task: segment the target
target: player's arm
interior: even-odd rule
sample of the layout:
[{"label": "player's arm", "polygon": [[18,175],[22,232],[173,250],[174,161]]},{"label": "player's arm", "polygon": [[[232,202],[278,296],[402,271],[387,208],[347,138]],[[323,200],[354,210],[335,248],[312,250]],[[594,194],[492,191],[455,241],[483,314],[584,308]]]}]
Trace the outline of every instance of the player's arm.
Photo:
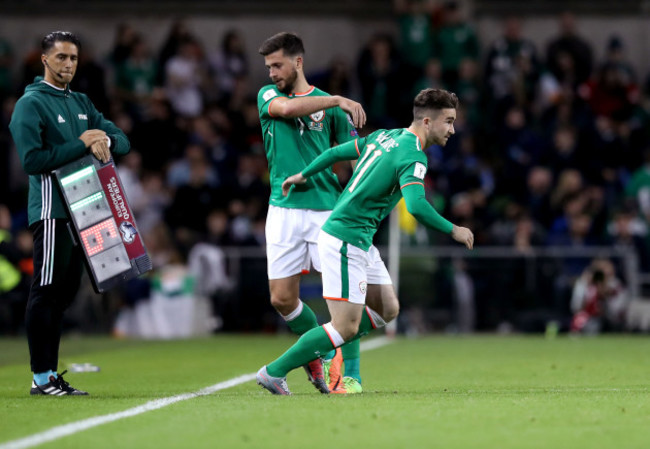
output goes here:
[{"label": "player's arm", "polygon": [[293,98],[278,96],[269,104],[269,114],[274,117],[291,118],[303,117],[322,110],[339,107],[351,116],[355,127],[362,128],[366,121],[366,114],[360,103],[354,101],[341,96],[312,96]]},{"label": "player's arm", "polygon": [[[84,141],[76,139],[61,145],[47,146],[47,142],[43,142],[42,136],[45,125],[37,106],[36,102],[28,99],[17,102],[9,127],[25,172],[30,175],[35,175],[49,172],[84,155],[87,147]],[[94,136],[96,140],[100,136]]]},{"label": "player's arm", "polygon": [[412,183],[402,187],[402,194],[404,198],[408,212],[414,216],[416,220],[426,226],[450,235],[456,241],[465,245],[468,249],[472,249],[474,239],[473,234],[468,228],[456,226],[441,216],[429,202],[425,199],[425,192],[423,184],[417,183]]},{"label": "player's arm", "polygon": [[358,143],[358,139],[329,149],[321,154],[315,159],[300,173],[288,177],[282,184],[282,191],[284,196],[287,196],[291,187],[296,184],[304,184],[308,178],[333,165],[334,163],[345,160],[356,160],[359,156]]},{"label": "player's arm", "polygon": [[472,249],[474,237],[471,231],[467,228],[454,225],[439,214],[435,209],[426,199],[424,185],[423,181],[427,170],[425,156],[421,156],[420,161],[416,160],[411,162],[406,162],[399,174],[400,189],[406,205],[408,212],[412,214],[418,222],[428,227],[450,235],[456,241],[465,245],[468,249]]}]

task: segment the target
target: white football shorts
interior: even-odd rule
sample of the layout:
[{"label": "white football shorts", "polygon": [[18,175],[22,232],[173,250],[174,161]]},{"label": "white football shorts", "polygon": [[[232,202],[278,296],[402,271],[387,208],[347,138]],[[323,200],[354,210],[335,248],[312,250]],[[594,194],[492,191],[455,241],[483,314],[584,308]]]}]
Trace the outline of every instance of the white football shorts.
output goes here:
[{"label": "white football shorts", "polygon": [[365,304],[367,288],[368,284],[381,285],[392,285],[390,276],[377,248],[373,245],[366,251],[343,241],[321,230],[318,239],[318,247],[322,268],[323,295],[325,299],[346,301],[357,304]]},{"label": "white football shorts", "polygon": [[318,210],[286,208],[269,205],[265,228],[267,260],[267,271],[269,280],[286,278],[294,275],[309,272],[311,264],[317,271],[321,271],[321,267],[317,244],[318,235],[322,226],[331,214],[330,210]]}]

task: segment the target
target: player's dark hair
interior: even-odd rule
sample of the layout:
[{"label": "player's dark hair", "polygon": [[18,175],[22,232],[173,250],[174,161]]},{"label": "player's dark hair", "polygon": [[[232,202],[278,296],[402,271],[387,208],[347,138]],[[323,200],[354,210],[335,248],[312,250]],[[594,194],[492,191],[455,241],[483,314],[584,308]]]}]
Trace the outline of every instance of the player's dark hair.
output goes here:
[{"label": "player's dark hair", "polygon": [[42,41],[41,45],[43,53],[47,53],[54,45],[57,42],[68,42],[72,43],[76,46],[78,51],[81,51],[81,44],[79,38],[74,34],[70,32],[66,31],[54,31],[45,36]]},{"label": "player's dark hair", "polygon": [[302,55],[305,53],[303,42],[300,37],[293,33],[285,32],[281,32],[269,38],[263,43],[259,49],[259,53],[263,56],[266,56],[279,50],[283,50],[284,54],[291,57]]},{"label": "player's dark hair", "polygon": [[413,112],[414,120],[421,120],[425,115],[428,110],[457,109],[459,102],[458,97],[452,92],[441,89],[426,88],[418,93],[414,100],[413,107]]}]

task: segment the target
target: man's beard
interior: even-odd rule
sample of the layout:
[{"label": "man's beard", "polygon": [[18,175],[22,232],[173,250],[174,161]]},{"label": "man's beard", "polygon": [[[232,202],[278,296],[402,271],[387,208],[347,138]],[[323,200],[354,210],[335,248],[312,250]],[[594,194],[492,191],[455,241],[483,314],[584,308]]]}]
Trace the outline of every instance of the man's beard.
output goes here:
[{"label": "man's beard", "polygon": [[282,93],[286,94],[290,94],[292,91],[296,82],[297,78],[297,71],[295,68],[290,75],[284,80],[285,84],[283,89],[278,88]]}]

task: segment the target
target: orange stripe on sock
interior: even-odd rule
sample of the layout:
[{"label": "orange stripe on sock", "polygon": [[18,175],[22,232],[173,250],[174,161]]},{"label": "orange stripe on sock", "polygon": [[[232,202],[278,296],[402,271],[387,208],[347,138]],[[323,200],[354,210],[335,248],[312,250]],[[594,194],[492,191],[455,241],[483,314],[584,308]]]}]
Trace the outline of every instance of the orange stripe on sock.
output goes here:
[{"label": "orange stripe on sock", "polygon": [[343,298],[329,297],[325,297],[324,295],[324,299],[326,299],[338,301],[347,301],[350,299],[348,298]]}]

